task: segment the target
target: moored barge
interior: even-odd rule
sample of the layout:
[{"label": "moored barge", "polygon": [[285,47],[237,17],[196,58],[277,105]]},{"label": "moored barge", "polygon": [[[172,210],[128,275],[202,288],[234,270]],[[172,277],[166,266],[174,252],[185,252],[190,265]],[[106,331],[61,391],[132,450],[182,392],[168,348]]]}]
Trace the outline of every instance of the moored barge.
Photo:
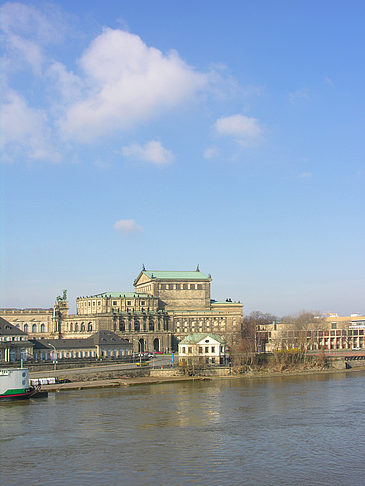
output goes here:
[{"label": "moored barge", "polygon": [[45,396],[45,392],[39,393],[39,390],[29,384],[29,370],[25,368],[15,368],[13,369],[0,369],[0,400],[17,400],[28,399],[34,397]]}]

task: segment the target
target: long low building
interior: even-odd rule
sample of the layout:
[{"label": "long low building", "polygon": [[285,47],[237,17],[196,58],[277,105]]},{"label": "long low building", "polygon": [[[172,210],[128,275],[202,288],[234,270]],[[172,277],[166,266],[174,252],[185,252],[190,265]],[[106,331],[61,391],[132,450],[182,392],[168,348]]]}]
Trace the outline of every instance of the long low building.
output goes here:
[{"label": "long low building", "polygon": [[293,322],[276,322],[269,324],[256,326],[256,344],[257,350],[269,352],[281,349],[287,349],[304,346],[307,349],[312,351],[323,350],[352,350],[365,349],[365,316],[358,314],[353,314],[349,316],[340,316],[336,314],[330,314],[324,317],[319,316],[315,318],[310,322],[300,324]]},{"label": "long low building", "polygon": [[132,344],[111,331],[101,330],[89,337],[81,339],[74,338],[64,339],[41,339],[39,340],[33,339],[29,341],[33,344],[33,359],[40,361],[47,360],[58,360],[84,358],[118,358],[127,357],[132,355]]},{"label": "long low building", "polygon": [[214,333],[223,336],[228,344],[241,332],[243,315],[243,304],[229,299],[218,301],[211,298],[211,276],[201,272],[198,266],[195,271],[155,271],[147,270],[143,267],[134,282],[134,292],[104,292],[91,295],[78,297],[76,303],[76,314],[70,314],[66,291],[58,297],[52,309],[0,309],[0,315],[33,338],[62,339],[79,339],[86,338],[101,330],[111,331],[130,342],[135,352],[148,351],[176,351],[181,340],[190,333]]}]

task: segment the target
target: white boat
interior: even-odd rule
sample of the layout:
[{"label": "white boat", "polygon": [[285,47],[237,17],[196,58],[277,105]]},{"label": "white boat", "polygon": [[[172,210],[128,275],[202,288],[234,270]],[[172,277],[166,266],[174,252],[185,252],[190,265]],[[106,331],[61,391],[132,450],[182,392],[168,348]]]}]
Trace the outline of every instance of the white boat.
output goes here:
[{"label": "white boat", "polygon": [[12,400],[25,399],[29,398],[37,392],[34,387],[30,386],[29,379],[29,370],[25,368],[15,368],[13,369],[0,369],[0,400]]}]

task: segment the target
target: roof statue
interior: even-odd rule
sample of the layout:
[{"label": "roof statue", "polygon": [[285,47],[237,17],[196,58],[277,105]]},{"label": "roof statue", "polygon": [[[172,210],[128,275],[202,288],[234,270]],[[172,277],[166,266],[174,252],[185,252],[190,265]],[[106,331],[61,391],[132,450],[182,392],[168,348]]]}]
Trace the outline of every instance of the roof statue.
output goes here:
[{"label": "roof statue", "polygon": [[62,296],[57,296],[57,299],[56,297],[57,302],[64,301],[68,300],[67,299],[67,290],[63,290]]},{"label": "roof statue", "polygon": [[198,263],[196,270],[196,272],[200,272],[199,265]]}]

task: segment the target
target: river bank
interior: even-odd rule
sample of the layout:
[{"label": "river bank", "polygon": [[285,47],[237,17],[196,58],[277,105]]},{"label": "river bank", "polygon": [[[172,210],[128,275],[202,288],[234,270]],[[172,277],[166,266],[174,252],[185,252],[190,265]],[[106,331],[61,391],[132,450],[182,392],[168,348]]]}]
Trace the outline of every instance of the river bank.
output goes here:
[{"label": "river bank", "polygon": [[122,376],[117,378],[97,379],[91,375],[88,379],[81,381],[75,381],[68,383],[64,383],[48,385],[43,385],[40,389],[51,392],[57,392],[73,390],[81,390],[97,388],[104,388],[123,387],[143,385],[198,381],[206,381],[226,379],[247,379],[287,377],[324,375],[333,374],[352,374],[358,372],[365,371],[365,366],[349,369],[297,370],[287,370],[282,372],[252,371],[241,374],[233,374],[226,376],[179,376],[175,375],[165,376]]},{"label": "river bank", "polygon": [[195,376],[197,377],[182,376],[158,377],[143,376],[139,377],[125,377],[112,379],[98,380],[94,380],[48,385],[42,385],[42,390],[57,392],[68,390],[80,390],[96,388],[120,387],[125,386],[133,386],[147,384],[154,384],[171,383],[191,381],[203,381],[210,380],[211,378]]}]

